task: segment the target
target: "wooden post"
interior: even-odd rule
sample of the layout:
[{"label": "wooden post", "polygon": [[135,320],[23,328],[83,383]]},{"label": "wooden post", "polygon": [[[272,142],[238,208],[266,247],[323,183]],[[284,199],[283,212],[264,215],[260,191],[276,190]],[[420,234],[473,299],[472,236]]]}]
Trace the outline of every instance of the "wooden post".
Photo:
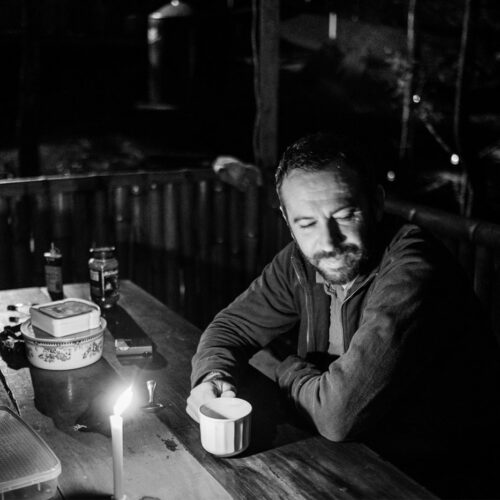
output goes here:
[{"label": "wooden post", "polygon": [[[254,24],[257,28],[257,37],[254,32],[257,44],[254,48],[256,63],[254,70],[256,74],[255,96],[256,108],[256,115],[254,129],[254,159],[256,164],[265,170],[272,171],[276,166],[278,158],[278,117],[279,57],[280,2],[271,0],[253,0],[258,7],[258,14]],[[269,253],[268,249],[276,246],[276,232],[272,217],[268,217],[273,201],[272,195],[262,199],[264,205],[262,210],[261,233],[262,238],[260,251],[265,254]],[[264,172],[264,179],[272,183],[271,176]],[[249,266],[254,266],[248,260],[247,253],[247,277]],[[268,195],[272,191],[265,190]],[[254,252],[259,251],[255,247]]]},{"label": "wooden post", "polygon": [[408,4],[407,19],[407,49],[408,69],[405,78],[403,93],[401,128],[399,151],[399,157],[400,161],[408,161],[412,155],[413,143],[412,102],[413,89],[414,85],[415,65],[415,22],[416,0],[409,0]]},{"label": "wooden post", "polygon": [[40,166],[38,145],[39,109],[40,65],[40,42],[39,30],[42,7],[42,0],[23,0],[22,5],[23,38],[21,67],[19,78],[19,109],[17,123],[19,175],[24,176],[39,175]]},{"label": "wooden post", "polygon": [[258,63],[256,69],[257,73],[256,98],[256,128],[255,133],[256,143],[255,160],[258,165],[267,168],[274,168],[277,160],[278,136],[278,97],[279,75],[279,26],[280,22],[279,15],[280,10],[279,6],[280,2],[272,0],[258,0],[258,44],[257,53]]}]

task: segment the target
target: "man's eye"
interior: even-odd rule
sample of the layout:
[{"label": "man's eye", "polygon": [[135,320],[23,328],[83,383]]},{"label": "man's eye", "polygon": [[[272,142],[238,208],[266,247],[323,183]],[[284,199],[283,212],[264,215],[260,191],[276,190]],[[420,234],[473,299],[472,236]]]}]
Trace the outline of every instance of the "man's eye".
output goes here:
[{"label": "man's eye", "polygon": [[299,228],[302,229],[307,229],[313,227],[315,223],[314,221],[310,222],[304,223],[299,224]]},{"label": "man's eye", "polygon": [[335,216],[335,219],[339,221],[356,221],[360,219],[361,215],[359,211],[349,211],[351,212],[342,213]]}]

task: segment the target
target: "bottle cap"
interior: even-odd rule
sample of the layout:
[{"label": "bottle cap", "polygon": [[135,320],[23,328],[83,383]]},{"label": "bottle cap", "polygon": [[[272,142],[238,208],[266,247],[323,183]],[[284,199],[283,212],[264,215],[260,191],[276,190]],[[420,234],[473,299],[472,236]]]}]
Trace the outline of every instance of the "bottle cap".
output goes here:
[{"label": "bottle cap", "polygon": [[90,252],[94,258],[104,258],[112,256],[115,251],[115,247],[113,246],[106,246],[102,247],[94,247],[90,249]]},{"label": "bottle cap", "polygon": [[55,248],[55,244],[52,241],[51,245],[50,250],[44,253],[44,257],[54,258],[61,257],[62,257],[62,255],[60,251],[56,246]]}]

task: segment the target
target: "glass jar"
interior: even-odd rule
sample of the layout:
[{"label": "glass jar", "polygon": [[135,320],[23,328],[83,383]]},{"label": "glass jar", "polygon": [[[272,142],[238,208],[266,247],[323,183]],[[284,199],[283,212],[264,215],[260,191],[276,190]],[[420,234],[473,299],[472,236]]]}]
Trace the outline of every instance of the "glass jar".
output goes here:
[{"label": "glass jar", "polygon": [[89,260],[90,288],[91,299],[103,309],[108,309],[114,306],[119,298],[119,268],[117,259],[115,257],[115,247],[111,246],[109,247],[99,247],[90,249],[91,256]]}]

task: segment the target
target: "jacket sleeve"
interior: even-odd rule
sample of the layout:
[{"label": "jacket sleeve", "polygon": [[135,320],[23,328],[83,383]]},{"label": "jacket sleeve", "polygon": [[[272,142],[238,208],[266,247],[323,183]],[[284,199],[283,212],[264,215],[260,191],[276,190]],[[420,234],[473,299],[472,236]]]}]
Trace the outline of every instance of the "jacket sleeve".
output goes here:
[{"label": "jacket sleeve", "polygon": [[[441,293],[435,285],[435,263],[427,257],[430,250],[425,242],[417,238],[410,239],[386,255],[369,290],[358,327],[346,352],[330,364],[327,371],[321,372],[312,364],[292,355],[277,367],[277,379],[280,386],[295,403],[299,410],[306,414],[324,437],[334,441],[340,441],[350,438],[373,424],[391,405],[395,397],[407,388],[408,383],[419,375],[431,358],[438,351],[441,340],[427,333],[426,320],[432,315],[430,311],[437,296]],[[446,312],[440,311],[435,317],[436,321]]]},{"label": "jacket sleeve", "polygon": [[239,373],[252,355],[278,336],[291,330],[298,320],[298,315],[293,293],[294,281],[294,274],[290,261],[291,245],[287,245],[273,260],[253,282],[248,289],[217,315],[201,336],[197,351],[192,360],[192,369],[191,382],[194,387],[204,375],[211,371],[220,371],[237,380]]}]

